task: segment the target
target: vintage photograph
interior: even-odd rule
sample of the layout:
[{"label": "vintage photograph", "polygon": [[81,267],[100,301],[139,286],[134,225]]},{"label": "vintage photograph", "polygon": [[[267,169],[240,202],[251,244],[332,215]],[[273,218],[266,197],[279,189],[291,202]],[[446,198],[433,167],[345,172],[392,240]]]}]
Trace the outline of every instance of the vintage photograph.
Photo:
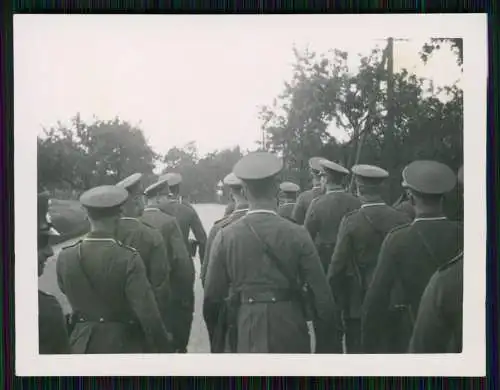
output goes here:
[{"label": "vintage photograph", "polygon": [[[210,361],[226,354],[278,354],[331,355],[338,359],[378,355],[422,355],[460,358],[464,351],[465,302],[484,302],[484,296],[465,298],[472,288],[464,292],[464,239],[475,239],[466,230],[464,196],[466,181],[464,151],[467,131],[486,133],[482,123],[464,132],[464,100],[468,59],[463,36],[425,32],[402,34],[381,21],[378,29],[342,30],[344,16],[309,15],[301,25],[299,16],[240,16],[38,15],[17,15],[14,24],[16,151],[37,162],[23,180],[37,185],[37,280],[32,259],[16,256],[28,278],[16,285],[16,294],[36,304],[31,333],[33,356],[72,359],[82,355],[176,358],[178,354],[201,355]],[[485,159],[469,153],[466,160],[472,166]],[[36,156],[17,143],[33,144],[36,137]],[[16,246],[20,230],[16,206]],[[475,242],[485,243],[478,229]],[[478,73],[483,86],[487,73]]]}]

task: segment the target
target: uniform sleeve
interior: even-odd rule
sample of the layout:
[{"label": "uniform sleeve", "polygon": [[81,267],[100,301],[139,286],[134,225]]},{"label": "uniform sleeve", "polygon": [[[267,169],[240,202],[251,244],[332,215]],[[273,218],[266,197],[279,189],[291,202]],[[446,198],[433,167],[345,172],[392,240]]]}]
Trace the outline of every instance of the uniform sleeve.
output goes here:
[{"label": "uniform sleeve", "polygon": [[332,290],[333,295],[336,301],[343,307],[345,306],[342,304],[348,301],[348,294],[347,287],[346,272],[349,266],[354,260],[352,257],[353,254],[353,250],[351,238],[349,230],[349,224],[347,218],[344,217],[340,225],[336,244],[327,273],[327,279]]},{"label": "uniform sleeve", "polygon": [[39,325],[39,354],[70,354],[70,348],[65,319],[62,309],[55,297],[46,297],[46,302],[43,307],[39,307],[41,312],[43,310],[47,312],[38,314],[40,318]]},{"label": "uniform sleeve", "polygon": [[[194,273],[195,275],[194,265],[190,257],[183,238],[181,230],[178,223],[174,220],[172,224],[169,225],[168,229],[167,238],[171,248],[175,263],[176,278],[184,279],[185,283],[191,285],[194,281]],[[184,284],[179,280],[177,281],[181,284]]]},{"label": "uniform sleeve", "polygon": [[292,213],[292,218],[297,224],[302,225],[304,224],[306,211],[304,203],[304,197],[299,195],[299,197],[297,200],[297,202],[294,207]]},{"label": "uniform sleeve", "polygon": [[312,239],[314,240],[319,231],[319,222],[317,218],[316,211],[315,203],[313,200],[309,206],[309,207],[306,213],[304,224],[305,227]]},{"label": "uniform sleeve", "polygon": [[431,279],[422,296],[409,348],[409,353],[446,353],[447,345],[449,338],[450,331],[446,327],[444,319],[439,304],[440,288],[438,274],[436,273]]},{"label": "uniform sleeve", "polygon": [[195,237],[199,244],[199,254],[200,260],[203,260],[205,255],[205,247],[207,239],[207,236],[201,221],[197,212],[193,210],[193,216],[192,221],[191,228]]},{"label": "uniform sleeve", "polygon": [[149,263],[150,265],[148,278],[150,281],[159,307],[165,307],[170,295],[170,278],[171,266],[164,241],[159,232],[155,231],[154,233],[153,242]]},{"label": "uniform sleeve", "polygon": [[382,244],[371,284],[368,288],[362,308],[362,342],[367,353],[376,352],[373,348],[377,348],[380,338],[380,333],[382,330],[381,318],[387,318],[387,313],[390,303],[391,292],[395,282],[396,276],[395,265],[396,267],[397,254],[393,239],[393,235],[389,233]]},{"label": "uniform sleeve", "polygon": [[127,276],[125,288],[126,297],[132,309],[140,323],[151,351],[159,353],[171,351],[170,336],[167,332],[161,318],[155,298],[150,284],[147,278],[144,264],[138,253],[134,253],[129,260],[127,267]]},{"label": "uniform sleeve", "polygon": [[222,246],[223,246],[223,232],[219,231],[216,235],[209,255],[209,259],[206,276],[204,290],[205,301],[220,302],[227,296],[229,288],[229,280],[226,267],[226,261]]},{"label": "uniform sleeve", "polygon": [[60,261],[63,257],[63,254],[64,248],[63,251],[61,251],[58,258],[56,262],[56,271],[57,283],[60,290],[63,294],[65,294],[65,290],[63,280],[61,273],[62,271],[63,263],[64,262]]},{"label": "uniform sleeve", "polygon": [[205,254],[204,259],[201,265],[200,279],[201,279],[203,286],[205,281],[208,267],[209,260],[209,256],[213,241],[218,231],[217,227],[215,224],[210,231],[209,234],[206,245]]}]

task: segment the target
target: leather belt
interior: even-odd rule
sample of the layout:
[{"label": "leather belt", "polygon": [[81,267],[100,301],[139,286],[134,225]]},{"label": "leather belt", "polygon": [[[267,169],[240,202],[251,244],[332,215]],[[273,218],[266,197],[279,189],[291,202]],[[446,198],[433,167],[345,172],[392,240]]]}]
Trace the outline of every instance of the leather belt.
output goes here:
[{"label": "leather belt", "polygon": [[241,292],[241,304],[266,303],[271,303],[296,300],[296,294],[295,294],[289,290],[274,290],[276,291],[253,292]]},{"label": "leather belt", "polygon": [[86,322],[101,323],[118,323],[130,325],[136,325],[138,324],[136,320],[131,319],[117,318],[108,317],[90,316],[78,313],[75,317],[76,322],[82,323]]}]

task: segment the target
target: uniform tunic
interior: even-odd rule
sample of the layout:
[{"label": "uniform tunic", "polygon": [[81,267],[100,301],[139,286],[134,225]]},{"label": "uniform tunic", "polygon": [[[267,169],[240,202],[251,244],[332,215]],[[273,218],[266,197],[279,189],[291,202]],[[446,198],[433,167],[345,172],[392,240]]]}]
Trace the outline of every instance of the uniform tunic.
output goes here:
[{"label": "uniform tunic", "polygon": [[170,352],[170,345],[168,335],[161,318],[151,286],[147,278],[145,266],[138,252],[134,249],[123,245],[104,233],[91,232],[83,240],[62,250],[59,254],[56,269],[59,288],[66,296],[76,315],[84,320],[76,323],[70,337],[72,353],[83,354],[98,354],[160,352]]},{"label": "uniform tunic", "polygon": [[209,254],[214,240],[218,232],[225,227],[236,221],[247,213],[248,209],[248,204],[236,206],[236,208],[231,214],[224,218],[215,222],[212,228],[209,233],[206,246],[205,257],[201,267],[200,278],[204,286],[204,284],[208,267],[209,258]]},{"label": "uniform tunic", "polygon": [[203,261],[207,236],[199,217],[192,205],[187,202],[177,199],[169,199],[160,204],[159,207],[162,211],[176,218],[182,233],[186,248],[190,248],[189,235],[191,228],[196,239],[199,243],[199,251],[200,261]]},{"label": "uniform tunic", "polygon": [[409,349],[411,353],[462,353],[463,292],[463,253],[440,268],[432,277],[422,296],[418,313]]},{"label": "uniform tunic", "polygon": [[304,225],[315,243],[323,266],[326,274],[337,239],[338,231],[342,218],[348,213],[359,208],[361,204],[360,200],[351,194],[344,191],[340,186],[330,190],[312,202],[307,213]]},{"label": "uniform tunic", "polygon": [[[318,320],[331,329],[336,327],[333,299],[312,241],[303,228],[269,211],[253,212],[224,228],[217,235],[211,249],[205,285],[204,311],[211,311],[207,316],[213,322],[217,317],[219,306],[226,297],[236,292],[248,294],[290,289],[289,282],[265,254],[261,245],[243,221],[247,220],[280,258],[291,274],[308,283],[313,292],[314,299],[313,303],[318,315]],[[276,302],[243,302],[239,307],[237,317],[237,332],[236,353],[310,353],[310,341],[305,317],[298,302],[293,300],[285,300]]]},{"label": "uniform tunic", "polygon": [[322,193],[322,189],[319,186],[303,192],[298,196],[297,201],[293,209],[292,214],[292,219],[297,223],[301,225],[304,224],[306,214],[311,203],[315,198],[319,197]]},{"label": "uniform tunic", "polygon": [[402,353],[407,351],[414,320],[421,296],[429,280],[438,268],[463,249],[463,228],[460,223],[448,220],[444,217],[434,215],[418,216],[412,223],[395,228],[386,237],[381,247],[377,264],[372,281],[364,300],[362,318],[364,350],[369,353],[391,352]]},{"label": "uniform tunic", "polygon": [[225,209],[224,213],[224,217],[228,216],[229,215],[234,211],[235,207],[235,202],[231,201],[233,202],[228,203],[228,204]]},{"label": "uniform tunic", "polygon": [[125,245],[133,248],[138,251],[145,266],[147,275],[156,297],[158,306],[163,318],[168,316],[167,312],[170,290],[170,258],[167,253],[166,248],[161,235],[157,230],[146,225],[137,219],[125,217],[120,219],[116,233],[116,239]]},{"label": "uniform tunic", "polygon": [[293,218],[292,217],[293,211],[295,207],[296,203],[294,202],[288,202],[280,205],[278,209],[278,214],[283,217],[288,219],[294,222]]},{"label": "uniform tunic", "polygon": [[166,246],[171,266],[170,275],[171,297],[168,313],[168,317],[165,320],[172,332],[178,349],[185,349],[188,343],[192,323],[194,303],[194,292],[193,288],[195,273],[194,264],[190,258],[184,243],[180,229],[175,218],[163,212],[159,209],[155,207],[146,207],[141,218],[143,223],[160,231]]},{"label": "uniform tunic", "polygon": [[379,199],[368,203],[364,203],[360,209],[348,213],[343,219],[340,226],[337,241],[327,275],[335,299],[341,304],[346,324],[346,342],[348,351],[359,352],[361,332],[360,325],[361,309],[365,293],[371,281],[372,275],[377,263],[380,247],[387,233],[395,227],[409,222],[409,218],[384,203]]},{"label": "uniform tunic", "polygon": [[38,293],[38,302],[39,312],[38,316],[39,326],[39,354],[70,354],[70,348],[65,319],[60,305],[55,297],[39,290]]}]

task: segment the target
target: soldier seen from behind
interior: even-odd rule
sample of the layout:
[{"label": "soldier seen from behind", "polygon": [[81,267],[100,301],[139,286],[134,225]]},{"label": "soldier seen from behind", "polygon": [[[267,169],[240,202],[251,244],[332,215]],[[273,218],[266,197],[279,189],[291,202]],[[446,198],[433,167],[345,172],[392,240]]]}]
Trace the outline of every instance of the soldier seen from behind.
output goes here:
[{"label": "soldier seen from behind", "polygon": [[[408,189],[403,181],[402,185],[403,189],[403,192],[399,199],[394,203],[393,207],[397,210],[405,214],[412,220],[415,218],[415,211],[411,203],[410,198],[410,194],[409,189]],[[407,168],[405,167],[402,174],[404,178],[404,170]]]},{"label": "soldier seen from behind", "polygon": [[381,196],[381,185],[388,176],[388,172],[379,167],[368,165],[354,165],[351,170],[355,178],[358,196],[362,204],[360,208],[345,215],[341,222],[335,248],[328,271],[327,276],[335,299],[342,305],[346,347],[346,353],[363,353],[361,346],[361,309],[365,293],[371,281],[372,275],[376,266],[380,247],[387,233],[395,227],[409,222],[409,218],[386,204]]},{"label": "soldier seen from behind", "polygon": [[301,188],[295,183],[286,181],[280,184],[280,189],[281,193],[280,200],[280,204],[278,210],[278,214],[283,217],[288,219],[294,222],[292,216],[293,210],[297,202],[297,196]]},{"label": "soldier seen from behind", "polygon": [[443,196],[455,187],[456,177],[453,171],[446,165],[433,161],[414,161],[404,170],[404,181],[410,192],[410,199],[417,215],[411,223],[400,226],[388,233],[382,244],[373,278],[365,297],[362,313],[362,334],[363,348],[366,353],[403,353],[407,352],[417,310],[419,306],[421,296],[429,280],[438,268],[460,253],[463,247],[463,228],[461,224],[447,219],[442,210]]},{"label": "soldier seen from behind", "polygon": [[66,296],[73,310],[74,327],[70,337],[72,353],[86,354],[168,353],[172,351],[171,336],[167,331],[160,315],[153,290],[147,276],[145,265],[138,251],[119,242],[115,237],[123,205],[130,196],[125,189],[114,186],[100,186],[87,191],[81,195],[80,202],[87,212],[91,230],[83,239],[61,251],[58,258],[56,269],[59,288]]},{"label": "soldier seen from behind", "polygon": [[129,196],[122,208],[123,215],[120,219],[116,231],[116,239],[125,245],[136,249],[139,253],[144,263],[146,269],[146,273],[153,289],[162,318],[167,318],[168,314],[167,312],[170,292],[170,280],[169,278],[171,265],[164,242],[161,235],[157,230],[146,225],[140,219],[144,208],[143,199],[142,174],[137,173],[128,177],[115,185],[128,191]]},{"label": "soldier seen from behind", "polygon": [[[200,262],[203,261],[207,237],[206,233],[199,217],[194,207],[180,196],[180,185],[182,182],[182,176],[177,173],[169,173],[163,176],[167,179],[170,192],[168,197],[164,198],[160,206],[162,211],[176,218],[182,233],[188,251],[193,258],[196,254],[196,247],[198,247],[198,251]],[[188,236],[192,230],[195,240],[191,240]]]},{"label": "soldier seen from behind", "polygon": [[148,226],[157,229],[162,235],[170,262],[170,300],[166,317],[164,321],[173,334],[176,353],[186,353],[192,324],[193,316],[192,308],[194,299],[194,292],[193,288],[195,275],[195,269],[184,242],[180,228],[175,218],[161,211],[159,207],[162,191],[168,190],[168,184],[166,178],[162,178],[145,189],[144,194],[146,198],[146,206],[141,217],[141,221]]},{"label": "soldier seen from behind", "polygon": [[[303,228],[277,215],[276,199],[278,191],[277,174],[283,169],[282,161],[274,155],[263,152],[254,152],[244,157],[234,166],[234,172],[244,183],[250,207],[246,215],[218,232],[212,245],[205,284],[204,313],[208,326],[213,328],[212,352],[253,353],[310,353],[310,341],[306,319],[305,306],[311,305],[316,315],[314,319],[320,331],[331,335],[341,333],[339,318],[335,317],[334,302],[312,240]],[[332,342],[324,347],[325,352],[341,353],[341,342]],[[303,283],[308,283],[311,293],[306,300],[302,287]],[[330,340],[340,341],[336,336]]]},{"label": "soldier seen from behind", "polygon": [[321,169],[319,165],[319,161],[323,158],[319,157],[312,157],[309,161],[310,174],[312,179],[312,189],[302,192],[298,197],[295,205],[292,212],[292,219],[297,223],[301,225],[304,224],[305,219],[307,211],[312,201],[316,198],[320,196],[324,192],[321,184]]},{"label": "soldier seen from behind", "polygon": [[[70,349],[69,342],[65,318],[61,306],[55,297],[38,289],[38,315],[39,337],[39,354],[70,354]],[[38,277],[42,276],[47,260],[52,257],[54,253],[49,241],[51,236],[59,236],[59,234],[51,224],[47,217],[48,212],[49,194],[44,192],[38,194]]]},{"label": "soldier seen from behind", "polygon": [[[463,315],[463,251],[459,255],[440,267],[430,280],[422,296],[409,348],[410,353],[462,353]],[[458,179],[463,193],[463,166],[458,171]]]}]

